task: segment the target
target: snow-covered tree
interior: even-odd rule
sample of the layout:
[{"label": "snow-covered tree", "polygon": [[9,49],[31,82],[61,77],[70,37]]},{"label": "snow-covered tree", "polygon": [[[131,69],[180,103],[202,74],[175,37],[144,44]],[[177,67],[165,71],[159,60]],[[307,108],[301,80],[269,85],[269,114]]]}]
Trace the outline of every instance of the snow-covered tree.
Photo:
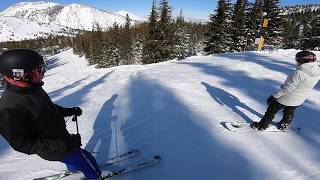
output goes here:
[{"label": "snow-covered tree", "polygon": [[104,56],[103,61],[102,67],[106,68],[107,67],[111,67],[118,66],[119,64],[119,59],[120,55],[119,50],[116,45],[117,43],[112,40],[108,40],[105,45],[105,47],[103,51]]},{"label": "snow-covered tree", "polygon": [[160,16],[159,25],[161,48],[160,55],[161,53],[161,61],[166,61],[175,58],[175,41],[174,43],[175,37],[174,39],[175,34],[174,25],[172,17],[172,9],[169,5],[168,1],[166,0],[161,0],[160,5],[160,9],[161,13]]},{"label": "snow-covered tree", "polygon": [[316,16],[314,16],[313,19],[304,26],[304,37],[301,42],[301,49],[317,49],[317,51],[320,47],[320,15]]},{"label": "snow-covered tree", "polygon": [[121,48],[122,57],[123,61],[123,64],[133,64],[134,59],[133,54],[133,44],[134,40],[133,33],[131,30],[131,20],[128,14],[126,16],[126,22],[123,29],[122,39],[123,39],[121,47],[118,48]]},{"label": "snow-covered tree", "polygon": [[227,52],[230,50],[231,42],[231,37],[230,33],[231,27],[231,11],[232,9],[231,4],[229,0],[219,0],[218,3],[218,7],[216,11],[215,9],[215,14],[211,14],[210,17],[209,28],[208,32],[205,33],[206,40],[204,42],[205,47],[204,50],[207,54],[218,53],[223,52]]},{"label": "snow-covered tree", "polygon": [[255,0],[255,4],[249,3],[247,7],[247,11],[248,11],[246,24],[247,36],[247,47],[252,46],[250,47],[254,46],[255,38],[259,37],[260,36],[259,27],[261,26],[262,18],[262,0]]},{"label": "snow-covered tree", "polygon": [[183,11],[181,11],[179,16],[176,21],[176,26],[175,37],[176,55],[179,60],[184,59],[194,54],[194,47],[192,43],[191,35],[188,31],[182,12]]},{"label": "snow-covered tree", "polygon": [[232,41],[230,49],[232,51],[243,51],[246,45],[246,33],[247,35],[246,26],[246,15],[245,10],[247,2],[246,0],[237,0],[233,10],[232,20],[231,35]]},{"label": "snow-covered tree", "polygon": [[142,63],[143,53],[143,44],[144,42],[143,35],[138,33],[136,36],[134,43],[134,50],[133,52],[134,62],[132,63],[136,64],[140,64]]},{"label": "snow-covered tree", "polygon": [[147,27],[147,31],[145,35],[145,41],[143,49],[143,54],[142,63],[145,64],[156,63],[161,61],[161,51],[160,34],[158,23],[159,16],[155,2],[154,0],[153,3],[151,13]]},{"label": "snow-covered tree", "polygon": [[282,45],[283,41],[283,36],[284,30],[283,23],[284,25],[284,20],[280,10],[279,0],[264,0],[263,3],[263,12],[267,13],[265,18],[269,19],[269,24],[264,34],[266,34],[264,36],[266,40],[266,44],[276,47],[280,47]]}]

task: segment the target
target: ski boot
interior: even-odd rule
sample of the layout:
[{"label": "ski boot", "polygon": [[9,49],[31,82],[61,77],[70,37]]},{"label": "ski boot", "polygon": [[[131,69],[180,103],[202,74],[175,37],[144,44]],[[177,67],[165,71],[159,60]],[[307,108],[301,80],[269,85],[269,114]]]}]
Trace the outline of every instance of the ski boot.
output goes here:
[{"label": "ski boot", "polygon": [[250,125],[251,128],[257,130],[266,130],[260,126],[259,122],[252,122]]},{"label": "ski boot", "polygon": [[289,129],[289,124],[287,123],[277,123],[276,125],[277,129],[281,130],[279,131],[284,131]]}]

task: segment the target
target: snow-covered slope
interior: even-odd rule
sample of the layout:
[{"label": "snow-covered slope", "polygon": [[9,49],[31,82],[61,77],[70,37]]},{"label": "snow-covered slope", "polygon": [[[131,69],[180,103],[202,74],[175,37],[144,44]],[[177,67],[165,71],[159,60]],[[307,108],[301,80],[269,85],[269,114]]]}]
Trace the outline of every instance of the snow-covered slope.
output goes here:
[{"label": "snow-covered slope", "polygon": [[[59,6],[59,4],[50,2],[45,2],[39,1],[41,2],[24,2],[18,3],[9,7],[0,13],[0,16],[13,16],[18,18],[31,19],[35,19],[40,17],[40,14],[44,15],[43,14],[44,12],[48,12],[49,10]],[[46,18],[49,16],[45,16]],[[32,18],[35,17],[37,18]]]},{"label": "snow-covered slope", "polygon": [[[55,103],[68,107],[79,106],[83,109],[83,114],[79,119],[79,129],[82,136],[83,147],[90,151],[100,152],[95,155],[100,163],[116,154],[116,137],[118,144],[120,153],[134,147],[141,150],[141,155],[120,163],[120,167],[136,162],[154,154],[162,155],[162,160],[158,165],[113,179],[130,180],[193,180],[197,179],[206,180],[218,179],[223,180],[316,180],[320,179],[320,157],[319,153],[320,145],[320,122],[319,118],[320,108],[320,86],[316,87],[311,96],[305,103],[297,109],[293,125],[300,126],[302,130],[301,134],[287,133],[234,133],[227,130],[220,124],[224,121],[240,121],[244,122],[259,121],[266,108],[266,99],[285,79],[287,74],[291,73],[295,67],[294,56],[297,50],[281,50],[273,52],[254,52],[225,54],[221,55],[191,57],[182,61],[171,61],[149,65],[133,65],[117,67],[106,69],[95,69],[87,64],[86,60],[72,54],[72,49],[52,57],[49,63],[49,69],[46,74],[44,88],[48,93]],[[16,152],[2,139],[0,143],[0,180],[21,180],[30,179],[65,169],[63,164],[56,162],[47,162],[36,156],[29,156]],[[68,121],[67,126],[71,133],[76,132],[74,122]],[[281,117],[281,112],[274,120],[279,121]],[[117,168],[110,166],[105,169]],[[316,52],[319,58],[320,52]]]},{"label": "snow-covered slope", "polygon": [[120,10],[122,11],[118,11],[117,14],[122,16],[125,17],[128,15],[131,20],[140,22],[142,21],[146,21],[147,19],[148,18],[143,18],[136,15],[132,13],[128,12],[124,10]]},{"label": "snow-covered slope", "polygon": [[[10,37],[0,34],[0,41],[27,39],[32,38],[29,34],[38,34],[42,36],[41,32],[55,35],[60,33],[61,29],[74,29],[91,30],[97,23],[101,28],[105,28],[111,27],[114,23],[123,24],[125,23],[125,16],[115,13],[102,10],[79,4],[73,4],[65,5],[49,2],[44,2],[24,2],[13,5],[9,7],[0,13],[0,18],[4,21],[11,21],[13,17],[17,19],[9,23],[3,24],[1,27],[1,31],[9,32],[13,32],[15,38]],[[128,14],[133,18],[132,23],[137,23],[143,21],[143,19],[136,16],[131,13]],[[25,36],[23,35],[23,31],[27,31]],[[18,24],[14,22],[19,21]],[[70,33],[66,31],[65,34]],[[17,30],[18,26],[20,30]],[[19,33],[15,34],[16,31]]]},{"label": "snow-covered slope", "polygon": [[102,28],[107,28],[113,25],[114,23],[123,24],[125,23],[125,18],[116,14],[109,12],[100,10],[86,6],[78,4],[70,4],[72,5],[65,6],[57,15],[54,20],[55,24],[60,24],[69,27],[74,27],[80,29],[82,29],[91,30],[94,25],[97,24],[101,25]]},{"label": "snow-covered slope", "polygon": [[50,24],[40,24],[37,22],[27,19],[21,19],[14,17],[1,17],[0,15],[0,42],[3,41],[11,41],[29,39],[34,39],[40,37],[45,37],[49,35],[67,35],[67,36],[72,34],[76,32],[72,29],[65,27],[53,24],[49,25]]}]

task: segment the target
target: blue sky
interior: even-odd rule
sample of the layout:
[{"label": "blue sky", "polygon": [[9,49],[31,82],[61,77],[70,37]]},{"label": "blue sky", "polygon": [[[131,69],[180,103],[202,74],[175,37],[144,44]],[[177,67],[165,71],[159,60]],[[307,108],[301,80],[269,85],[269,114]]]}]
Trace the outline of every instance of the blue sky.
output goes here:
[{"label": "blue sky", "polygon": [[[152,0],[51,0],[51,2],[55,2],[61,4],[68,4],[75,3],[84,4],[101,9],[106,10],[114,11],[125,10],[133,13],[140,16],[145,16],[149,15],[152,3]],[[169,0],[170,7],[173,7],[174,15],[178,13],[182,9],[186,17],[200,19],[206,19],[210,13],[212,13],[216,7],[217,0]],[[311,4],[320,4],[320,0],[303,0],[305,1],[297,0],[280,0],[281,4],[282,5]],[[1,0],[0,7],[0,12],[11,5],[18,3],[23,1],[13,0]],[[29,2],[33,1],[34,2],[41,0],[24,0]],[[161,0],[157,0],[158,3]],[[236,0],[231,0],[234,2]]]}]

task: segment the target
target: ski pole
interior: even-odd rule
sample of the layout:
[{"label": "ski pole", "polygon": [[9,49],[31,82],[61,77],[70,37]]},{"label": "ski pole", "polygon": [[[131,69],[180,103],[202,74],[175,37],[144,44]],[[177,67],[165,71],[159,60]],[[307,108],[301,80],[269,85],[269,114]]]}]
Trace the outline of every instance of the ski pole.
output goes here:
[{"label": "ski pole", "polygon": [[75,114],[72,119],[73,122],[77,122],[76,123],[77,134],[79,134],[79,130],[78,125],[77,116]]}]

